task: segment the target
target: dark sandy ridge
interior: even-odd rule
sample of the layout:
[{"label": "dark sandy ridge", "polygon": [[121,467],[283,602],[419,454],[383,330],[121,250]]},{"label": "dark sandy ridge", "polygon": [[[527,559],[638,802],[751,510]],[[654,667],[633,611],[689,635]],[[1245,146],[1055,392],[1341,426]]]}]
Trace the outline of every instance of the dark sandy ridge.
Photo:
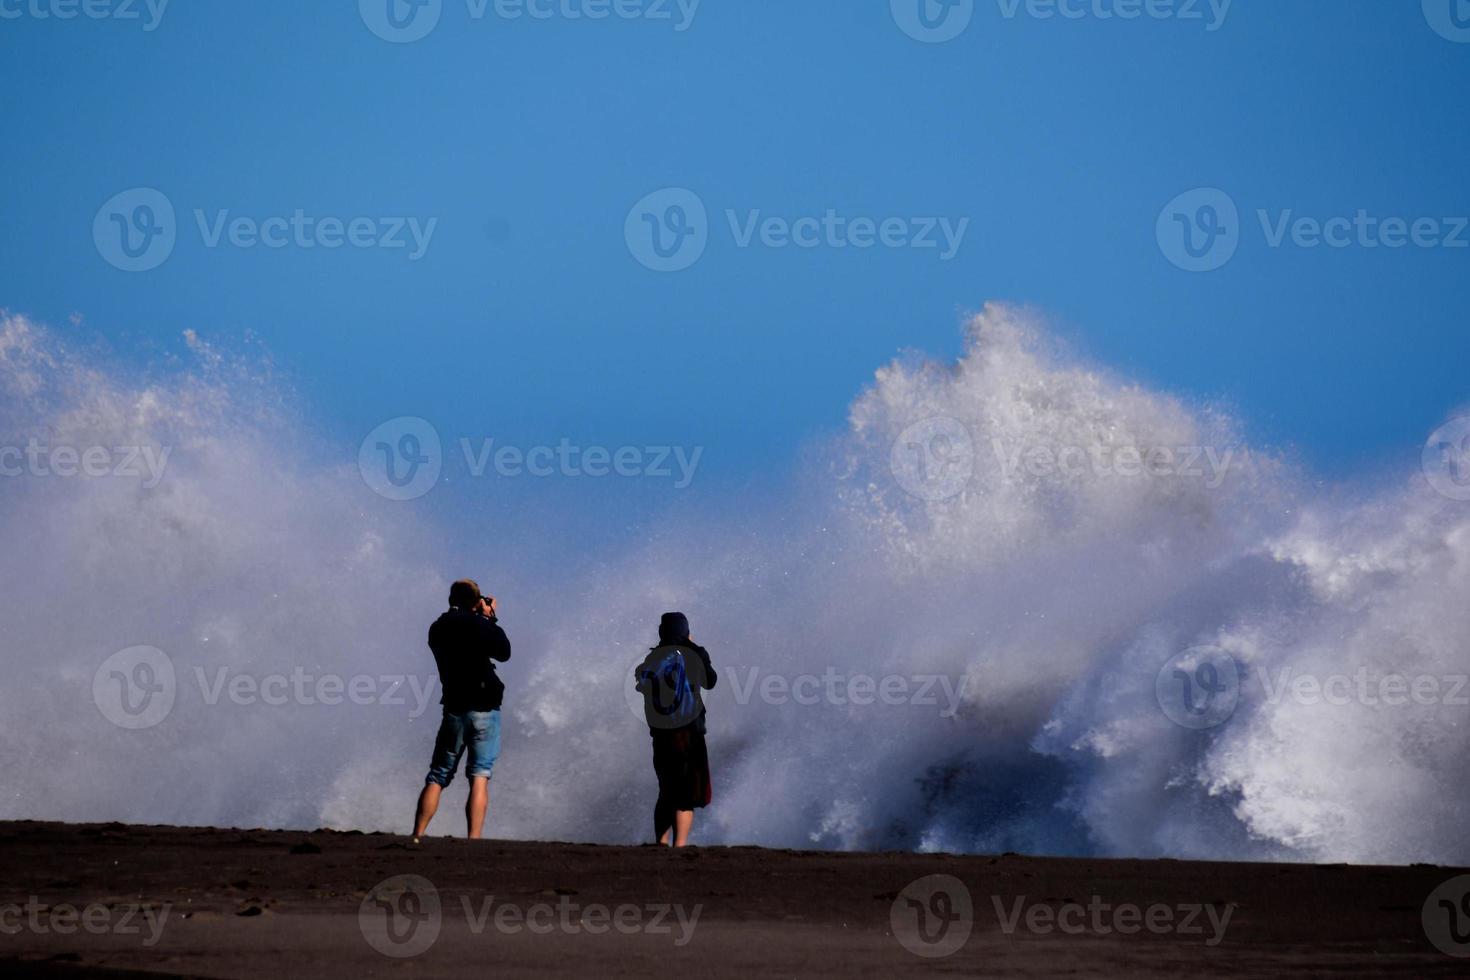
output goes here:
[{"label": "dark sandy ridge", "polygon": [[[176,976],[234,977],[643,976],[1151,976],[1466,976],[1470,962],[1443,953],[1427,940],[1421,916],[1431,892],[1464,871],[1427,866],[1375,867],[916,854],[800,852],[745,847],[663,848],[433,838],[416,847],[394,835],[0,822],[0,972],[7,976],[119,977],[135,971]],[[934,874],[957,878],[938,899],[923,881]]]}]

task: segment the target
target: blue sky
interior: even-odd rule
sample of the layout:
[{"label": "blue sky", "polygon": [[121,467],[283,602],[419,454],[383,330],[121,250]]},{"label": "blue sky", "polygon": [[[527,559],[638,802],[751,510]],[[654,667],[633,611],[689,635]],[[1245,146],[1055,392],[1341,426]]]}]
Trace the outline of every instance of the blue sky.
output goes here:
[{"label": "blue sky", "polygon": [[[1050,7],[977,0],[965,29],[942,44],[914,39],[901,28],[903,2],[706,0],[696,5],[620,0],[625,16],[588,19],[598,0],[557,0],[543,19],[447,0],[424,38],[393,44],[368,29],[374,3],[172,3],[154,25],[147,5],[94,0],[97,11],[141,15],[58,19],[56,0],[0,0],[0,105],[6,136],[0,306],[94,337],[139,364],[173,348],[186,328],[226,341],[253,331],[294,383],[326,438],[350,462],[363,435],[389,416],[423,416],[444,434],[516,442],[704,445],[701,473],[742,488],[789,470],[804,442],[842,427],[847,406],[878,366],[906,347],[953,358],[964,316],[991,299],[1033,304],[1090,357],[1150,385],[1233,406],[1255,440],[1294,448],[1329,476],[1385,463],[1414,466],[1427,433],[1466,398],[1470,248],[1271,245],[1256,216],[1431,218],[1444,238],[1469,211],[1470,47],[1445,9],[1438,32],[1418,0],[1239,0],[1228,8],[1158,1],[1167,17],[1117,18],[1118,0],[1071,0],[1078,18],[1036,16]],[[956,252],[916,247],[742,247],[729,219],[821,217],[831,210],[844,219],[899,219],[910,239],[932,218],[967,224]],[[435,224],[420,257],[409,248],[213,245],[197,219],[289,217],[299,210],[310,220],[368,218],[376,242],[401,218]],[[1219,188],[1239,210],[1237,251],[1221,269],[1190,273],[1173,264],[1155,229],[1164,205],[1193,188]],[[641,265],[624,232],[630,210],[645,194],[687,187],[707,210],[707,247],[688,269],[662,273]],[[110,265],[92,234],[103,203],[135,187],[159,190],[176,211],[176,244],[160,266],[135,273]]]}]

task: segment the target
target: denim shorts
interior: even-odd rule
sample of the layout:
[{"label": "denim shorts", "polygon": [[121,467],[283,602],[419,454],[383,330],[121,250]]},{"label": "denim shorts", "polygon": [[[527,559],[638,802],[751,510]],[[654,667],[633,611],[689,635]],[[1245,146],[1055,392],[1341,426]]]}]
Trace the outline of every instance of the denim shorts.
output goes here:
[{"label": "denim shorts", "polygon": [[450,785],[462,759],[467,751],[466,778],[489,777],[500,750],[500,711],[477,712],[450,712],[446,708],[437,737],[432,761],[426,781],[444,787]]}]

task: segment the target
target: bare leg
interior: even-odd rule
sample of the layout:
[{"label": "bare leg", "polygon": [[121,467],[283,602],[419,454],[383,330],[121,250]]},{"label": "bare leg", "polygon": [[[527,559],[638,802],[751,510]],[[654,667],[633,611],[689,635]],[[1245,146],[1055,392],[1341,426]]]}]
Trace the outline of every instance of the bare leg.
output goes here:
[{"label": "bare leg", "polygon": [[420,795],[417,806],[413,837],[417,839],[423,836],[436,812],[439,804],[442,788],[438,784],[430,782],[426,784]]},{"label": "bare leg", "polygon": [[666,846],[670,844],[670,837],[675,821],[674,811],[660,800],[655,807],[655,818],[656,840],[659,845]]},{"label": "bare leg", "polygon": [[466,814],[469,839],[480,839],[488,807],[488,777],[475,777],[470,780],[470,790],[466,805]]},{"label": "bare leg", "polygon": [[683,847],[687,845],[689,836],[692,828],[695,813],[691,810],[680,810],[675,813],[675,832],[674,847]]}]

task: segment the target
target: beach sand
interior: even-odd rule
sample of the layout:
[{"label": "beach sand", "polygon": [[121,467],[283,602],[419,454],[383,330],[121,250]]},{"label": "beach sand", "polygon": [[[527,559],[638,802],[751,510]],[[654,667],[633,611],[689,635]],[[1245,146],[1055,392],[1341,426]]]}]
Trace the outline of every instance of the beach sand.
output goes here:
[{"label": "beach sand", "polygon": [[4,822],[0,834],[0,975],[55,977],[153,976],[256,977],[679,976],[1019,976],[1466,976],[1470,963],[1434,948],[1420,917],[1431,892],[1462,871],[1431,867],[1374,867],[880,853],[800,852],[743,847],[657,848],[431,838],[416,846],[396,835]]}]

